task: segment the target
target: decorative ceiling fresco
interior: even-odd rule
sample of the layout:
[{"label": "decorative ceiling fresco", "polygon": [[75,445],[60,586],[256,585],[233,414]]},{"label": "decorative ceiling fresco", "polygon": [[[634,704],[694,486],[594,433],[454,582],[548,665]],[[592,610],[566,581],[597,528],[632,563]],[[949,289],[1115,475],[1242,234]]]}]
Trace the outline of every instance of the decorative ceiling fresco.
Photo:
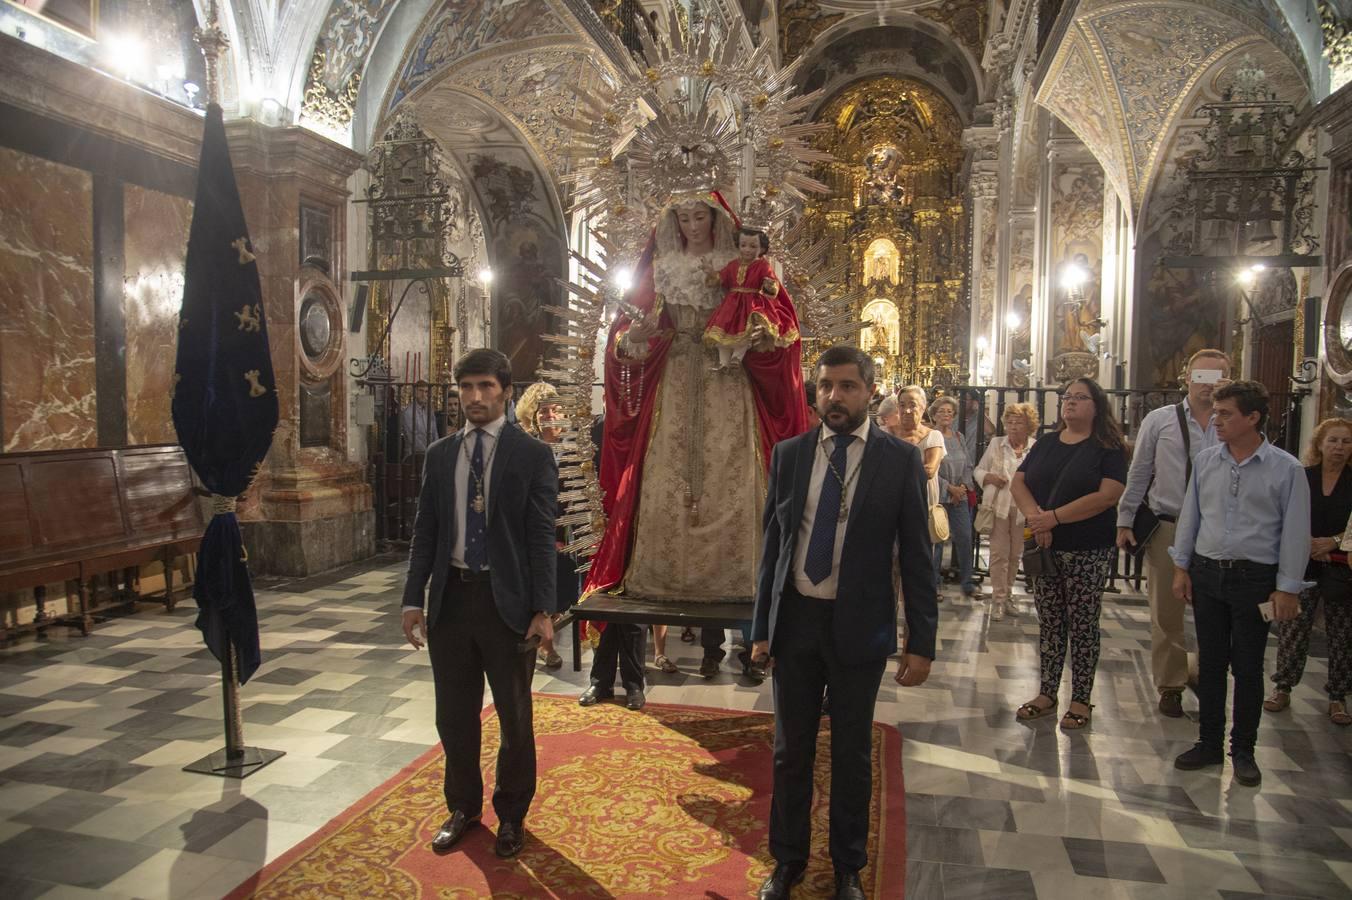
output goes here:
[{"label": "decorative ceiling fresco", "polygon": [[898,25],[876,26],[842,34],[837,39],[828,34],[810,56],[801,76],[804,91],[809,92],[824,88],[828,98],[850,83],[873,74],[911,75],[922,79],[942,91],[950,103],[968,120],[979,98],[980,88],[971,65],[955,46],[946,39],[930,32],[935,26],[919,22],[913,27]]},{"label": "decorative ceiling fresco", "polygon": [[406,54],[394,85],[387,97],[384,110],[386,115],[407,97],[433,81],[452,66],[458,66],[470,56],[508,45],[530,40],[534,47],[578,40],[575,32],[545,0],[446,0],[436,12],[429,15],[419,30],[419,36]]},{"label": "decorative ceiling fresco", "polygon": [[914,16],[937,25],[976,60],[982,57],[988,30],[988,0],[779,0],[778,15],[780,45],[782,60],[786,64],[815,48],[810,47],[825,31],[842,22],[853,24],[853,18],[872,27],[891,25],[902,15]]},{"label": "decorative ceiling fresco", "polygon": [[1083,4],[1061,43],[1038,93],[1037,101],[1052,111],[1074,131],[1099,160],[1109,181],[1137,218],[1169,134],[1185,112],[1185,99],[1214,65],[1241,47],[1276,46],[1288,60],[1300,60],[1298,49],[1272,28],[1281,23],[1267,18],[1267,6],[1259,1],[1233,3],[1210,0],[1115,2],[1100,0]]},{"label": "decorative ceiling fresco", "polygon": [[305,83],[302,116],[330,128],[343,129],[351,122],[366,62],[380,27],[400,0],[334,0],[317,37]]}]

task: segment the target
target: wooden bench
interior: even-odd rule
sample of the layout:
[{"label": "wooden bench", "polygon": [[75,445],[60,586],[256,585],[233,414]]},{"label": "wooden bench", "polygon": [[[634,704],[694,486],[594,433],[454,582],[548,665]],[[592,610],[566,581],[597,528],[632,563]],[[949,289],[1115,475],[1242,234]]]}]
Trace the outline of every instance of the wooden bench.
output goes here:
[{"label": "wooden bench", "polygon": [[[173,559],[197,551],[205,525],[185,454],[179,445],[155,445],[121,449],[86,449],[0,455],[0,592],[33,590],[37,613],[33,623],[20,629],[0,627],[0,640],[8,639],[11,631],[41,629],[53,624],[76,626],[86,635],[93,621],[92,582],[96,576],[128,570],[150,562],[163,562],[165,578],[164,604],[174,609]],[[52,615],[46,611],[45,584],[74,581],[79,599],[79,613]],[[132,602],[138,597],[128,590],[120,595],[119,603]]]}]

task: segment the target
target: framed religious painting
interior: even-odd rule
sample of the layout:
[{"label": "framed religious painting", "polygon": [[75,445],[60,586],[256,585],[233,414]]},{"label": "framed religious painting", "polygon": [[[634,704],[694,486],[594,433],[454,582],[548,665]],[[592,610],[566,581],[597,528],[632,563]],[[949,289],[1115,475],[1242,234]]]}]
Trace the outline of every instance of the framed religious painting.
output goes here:
[{"label": "framed religious painting", "polygon": [[5,0],[10,4],[21,8],[34,15],[52,22],[85,37],[93,39],[96,33],[99,5],[99,0]]}]

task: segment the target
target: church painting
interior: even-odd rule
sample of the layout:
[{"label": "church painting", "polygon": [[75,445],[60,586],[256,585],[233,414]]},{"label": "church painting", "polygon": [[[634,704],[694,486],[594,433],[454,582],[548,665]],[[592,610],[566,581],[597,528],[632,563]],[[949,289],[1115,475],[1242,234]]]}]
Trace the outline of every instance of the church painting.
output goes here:
[{"label": "church painting", "polygon": [[1101,323],[1102,259],[1104,188],[1102,170],[1093,162],[1058,163],[1054,163],[1051,185],[1052,230],[1050,248],[1050,309],[1052,348],[1050,379],[1058,383],[1082,376],[1097,377]]},{"label": "church painting", "polygon": [[560,288],[555,280],[565,272],[566,247],[547,192],[535,168],[520,151],[491,156],[484,154],[469,154],[470,178],[483,215],[494,275],[490,289],[494,342],[512,361],[514,377],[521,381],[529,380],[539,367],[547,349],[541,335],[552,329],[551,317],[542,307],[558,303]]}]

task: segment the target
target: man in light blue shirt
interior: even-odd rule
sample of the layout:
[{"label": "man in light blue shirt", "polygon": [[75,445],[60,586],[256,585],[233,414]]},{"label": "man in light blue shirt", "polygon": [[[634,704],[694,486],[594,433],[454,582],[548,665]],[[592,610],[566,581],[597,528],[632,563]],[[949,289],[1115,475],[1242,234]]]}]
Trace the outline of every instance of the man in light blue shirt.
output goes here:
[{"label": "man in light blue shirt", "polygon": [[[1214,393],[1214,421],[1220,444],[1199,454],[1184,500],[1171,553],[1176,567],[1172,587],[1179,600],[1193,604],[1199,651],[1199,741],[1175,760],[1176,769],[1191,770],[1222,764],[1228,669],[1234,672],[1235,690],[1230,746],[1235,780],[1246,786],[1258,786],[1262,777],[1253,755],[1262,708],[1263,665],[1270,620],[1294,619],[1310,550],[1310,501],[1308,480],[1298,460],[1266,441],[1261,430],[1268,414],[1268,392],[1259,382],[1238,381],[1227,385]],[[1271,609],[1266,619],[1260,605]]]},{"label": "man in light blue shirt", "polygon": [[1192,463],[1202,451],[1219,443],[1211,420],[1213,391],[1229,378],[1231,362],[1221,350],[1204,349],[1192,354],[1185,373],[1187,396],[1181,404],[1164,406],[1146,415],[1137,434],[1127,482],[1117,510],[1117,546],[1130,551],[1137,546],[1132,523],[1144,502],[1158,519],[1158,527],[1143,548],[1152,629],[1151,638],[1152,667],[1162,715],[1182,717],[1182,693],[1188,678],[1188,659],[1185,641],[1185,604],[1172,595],[1173,563],[1168,551],[1174,540],[1177,518],[1182,505]]}]

